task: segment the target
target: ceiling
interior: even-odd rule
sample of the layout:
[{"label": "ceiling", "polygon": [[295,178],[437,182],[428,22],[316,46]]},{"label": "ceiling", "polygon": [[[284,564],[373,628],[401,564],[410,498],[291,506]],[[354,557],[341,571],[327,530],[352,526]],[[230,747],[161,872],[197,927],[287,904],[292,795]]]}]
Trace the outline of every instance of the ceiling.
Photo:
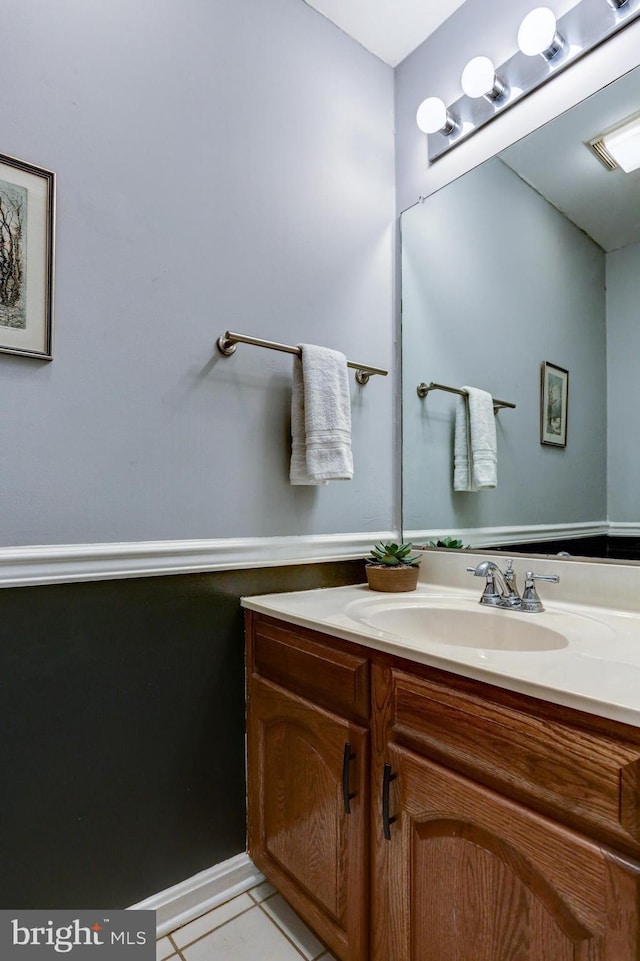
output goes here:
[{"label": "ceiling", "polygon": [[609,172],[584,145],[589,140],[638,111],[640,100],[640,66],[499,154],[502,160],[608,252],[640,241],[640,169],[626,175],[619,169]]},{"label": "ceiling", "polygon": [[[583,143],[637,110],[640,102],[640,68],[504,151],[500,156],[505,162],[607,251],[640,241],[640,216],[638,202],[640,190],[640,170],[631,175],[606,171],[586,148]],[[401,0],[303,0],[393,68],[417,47],[463,4],[463,0]],[[557,0],[556,7],[563,9],[568,0]]]},{"label": "ceiling", "polygon": [[386,0],[304,0],[367,49],[392,67],[396,66],[417,47],[463,4],[463,0]]}]

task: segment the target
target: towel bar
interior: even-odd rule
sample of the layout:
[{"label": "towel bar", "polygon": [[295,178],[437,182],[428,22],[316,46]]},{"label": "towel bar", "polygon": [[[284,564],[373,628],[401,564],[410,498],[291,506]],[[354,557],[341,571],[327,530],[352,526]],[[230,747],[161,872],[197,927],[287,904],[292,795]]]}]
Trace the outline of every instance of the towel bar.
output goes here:
[{"label": "towel bar", "polygon": [[[301,356],[301,348],[260,339],[230,331],[227,331],[217,339],[218,350],[225,356],[230,356],[235,352],[237,343],[243,343]],[[356,370],[356,381],[361,385],[365,385],[368,381],[371,374],[386,376],[389,371],[376,367],[347,361],[347,367]]]},{"label": "towel bar", "polygon": [[[432,390],[441,390],[465,396],[467,392],[459,388],[450,387],[433,382],[427,384],[423,382],[417,386],[417,393],[420,398],[424,398]],[[516,409],[516,404],[500,400],[493,398],[494,413],[503,408],[507,408]]]}]

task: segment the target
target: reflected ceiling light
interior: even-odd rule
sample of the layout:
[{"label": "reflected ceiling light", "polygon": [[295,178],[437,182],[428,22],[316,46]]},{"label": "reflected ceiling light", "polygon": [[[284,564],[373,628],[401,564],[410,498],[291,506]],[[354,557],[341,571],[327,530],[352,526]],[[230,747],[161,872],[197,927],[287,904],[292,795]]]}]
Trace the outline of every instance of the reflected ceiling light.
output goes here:
[{"label": "reflected ceiling light", "polygon": [[428,134],[432,134],[437,132],[441,132],[447,135],[452,133],[455,129],[457,125],[455,118],[448,111],[445,104],[440,98],[434,97],[429,97],[422,102],[418,108],[416,116],[416,122],[420,130]]},{"label": "reflected ceiling light", "polygon": [[609,169],[620,168],[627,173],[640,168],[640,112],[629,119],[590,141],[588,145],[602,163]]},{"label": "reflected ceiling light", "polygon": [[557,20],[554,14],[548,7],[538,7],[531,11],[522,21],[518,33],[518,45],[523,54],[530,56],[541,55],[545,60],[550,61],[563,49],[565,42],[556,29]]},{"label": "reflected ceiling light", "polygon": [[616,10],[624,6],[629,0],[606,0],[612,8]]},{"label": "reflected ceiling light", "polygon": [[488,100],[493,102],[506,95],[507,85],[497,76],[493,62],[486,56],[476,56],[466,64],[461,76],[461,85],[464,93],[471,98],[484,97]]}]

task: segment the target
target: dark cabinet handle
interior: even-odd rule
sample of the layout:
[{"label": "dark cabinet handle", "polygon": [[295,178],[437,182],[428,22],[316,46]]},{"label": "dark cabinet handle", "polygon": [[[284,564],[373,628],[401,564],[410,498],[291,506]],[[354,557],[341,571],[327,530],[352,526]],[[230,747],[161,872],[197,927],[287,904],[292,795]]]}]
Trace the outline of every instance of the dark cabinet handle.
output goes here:
[{"label": "dark cabinet handle", "polygon": [[344,748],[343,759],[342,780],[344,808],[346,814],[351,814],[350,801],[357,796],[355,793],[350,793],[349,783],[350,777],[350,762],[355,759],[355,755],[351,750],[350,742],[346,742]]},{"label": "dark cabinet handle", "polygon": [[390,783],[397,778],[397,774],[392,774],[392,769],[390,763],[385,763],[383,775],[382,796],[382,809],[383,833],[386,840],[391,841],[390,825],[398,819],[394,816],[390,818],[389,805]]}]

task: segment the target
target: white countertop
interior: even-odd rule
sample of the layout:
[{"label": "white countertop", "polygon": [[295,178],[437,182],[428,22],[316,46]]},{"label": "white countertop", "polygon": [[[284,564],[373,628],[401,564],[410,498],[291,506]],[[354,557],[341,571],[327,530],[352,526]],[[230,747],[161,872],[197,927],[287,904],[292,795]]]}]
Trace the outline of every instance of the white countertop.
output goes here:
[{"label": "white countertop", "polygon": [[[550,599],[557,586],[545,584],[539,589],[546,611],[536,614],[498,610],[494,615],[512,622],[515,630],[524,621],[559,632],[568,642],[558,649],[534,651],[485,649],[404,636],[365,623],[361,613],[394,604],[412,606],[424,604],[476,611],[483,583],[480,579],[445,576],[451,565],[474,564],[488,555],[467,555],[451,560],[451,552],[446,552],[443,569],[436,558],[428,556],[417,591],[405,594],[385,594],[372,591],[365,585],[246,597],[241,601],[245,608],[440,669],[489,683],[514,691],[640,727],[640,616],[635,593],[628,606],[613,608],[609,606],[579,603],[559,596],[557,601]],[[602,601],[600,569],[606,565],[593,564],[584,577],[598,577],[599,591],[585,586],[584,595]],[[578,580],[575,565],[568,561],[570,568],[553,560],[545,566],[568,574],[567,583]],[[539,560],[517,559],[516,570],[544,567]],[[640,589],[640,567],[636,569]],[[446,583],[435,583],[435,576]]]}]

